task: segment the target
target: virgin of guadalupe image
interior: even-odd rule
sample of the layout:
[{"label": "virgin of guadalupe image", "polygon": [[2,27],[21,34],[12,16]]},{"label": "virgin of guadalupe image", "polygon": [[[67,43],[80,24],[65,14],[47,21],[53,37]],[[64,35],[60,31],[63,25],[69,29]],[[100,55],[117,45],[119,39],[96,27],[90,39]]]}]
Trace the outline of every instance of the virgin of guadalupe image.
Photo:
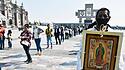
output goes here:
[{"label": "virgin of guadalupe image", "polygon": [[102,43],[99,43],[99,45],[96,49],[96,54],[95,52],[96,60],[95,58],[96,65],[97,70],[98,69],[102,69],[103,68],[104,60],[105,59],[103,59],[105,51]]}]

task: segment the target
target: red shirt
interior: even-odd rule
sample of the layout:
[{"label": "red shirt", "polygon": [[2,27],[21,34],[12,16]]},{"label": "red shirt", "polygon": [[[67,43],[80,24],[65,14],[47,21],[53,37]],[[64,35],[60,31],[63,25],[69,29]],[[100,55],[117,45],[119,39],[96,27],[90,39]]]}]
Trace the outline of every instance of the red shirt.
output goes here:
[{"label": "red shirt", "polygon": [[3,36],[5,32],[5,31],[4,27],[0,27],[0,37],[4,37]]}]

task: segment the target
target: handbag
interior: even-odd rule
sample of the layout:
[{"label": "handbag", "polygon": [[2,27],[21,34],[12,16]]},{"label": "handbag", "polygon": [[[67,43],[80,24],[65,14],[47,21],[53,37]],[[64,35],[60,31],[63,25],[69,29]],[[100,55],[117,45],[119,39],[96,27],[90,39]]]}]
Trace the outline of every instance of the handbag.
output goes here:
[{"label": "handbag", "polygon": [[24,45],[29,46],[30,44],[28,41],[24,40],[20,42],[22,43],[20,44]]}]

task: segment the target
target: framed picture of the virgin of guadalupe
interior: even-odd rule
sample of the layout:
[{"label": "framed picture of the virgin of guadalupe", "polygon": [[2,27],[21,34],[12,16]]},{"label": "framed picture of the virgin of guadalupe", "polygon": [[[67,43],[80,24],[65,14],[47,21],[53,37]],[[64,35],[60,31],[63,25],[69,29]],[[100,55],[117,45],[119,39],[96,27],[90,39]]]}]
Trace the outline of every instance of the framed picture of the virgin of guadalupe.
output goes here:
[{"label": "framed picture of the virgin of guadalupe", "polygon": [[114,32],[107,32],[91,31],[84,31],[83,34],[83,40],[82,38],[83,42],[82,49],[82,55],[81,53],[82,59],[81,57],[82,61],[82,69],[85,70],[118,70],[119,67],[118,67],[120,55],[120,52],[122,43],[122,39],[123,35],[122,33]]}]

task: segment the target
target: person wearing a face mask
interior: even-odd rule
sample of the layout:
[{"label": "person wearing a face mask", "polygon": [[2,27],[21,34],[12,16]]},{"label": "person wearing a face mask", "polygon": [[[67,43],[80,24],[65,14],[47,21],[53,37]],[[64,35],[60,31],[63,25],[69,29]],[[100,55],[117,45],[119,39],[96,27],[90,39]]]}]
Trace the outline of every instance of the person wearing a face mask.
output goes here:
[{"label": "person wearing a face mask", "polygon": [[108,21],[109,21],[111,17],[110,16],[110,11],[106,8],[102,8],[98,10],[96,14],[95,22],[89,25],[87,30],[100,31],[104,30],[105,31],[110,31],[111,27],[108,23]]},{"label": "person wearing a face mask", "polygon": [[[96,31],[105,31],[103,32],[107,31],[110,31],[110,28],[112,30],[110,25],[108,23],[111,17],[110,16],[110,11],[106,8],[102,8],[98,10],[96,14],[95,22],[89,25],[87,29],[87,30]],[[82,43],[81,41],[80,48],[80,49],[77,55],[78,55],[78,59],[77,70],[83,70],[83,69],[82,66],[83,68],[81,61],[82,57],[81,59],[82,49]]]}]

